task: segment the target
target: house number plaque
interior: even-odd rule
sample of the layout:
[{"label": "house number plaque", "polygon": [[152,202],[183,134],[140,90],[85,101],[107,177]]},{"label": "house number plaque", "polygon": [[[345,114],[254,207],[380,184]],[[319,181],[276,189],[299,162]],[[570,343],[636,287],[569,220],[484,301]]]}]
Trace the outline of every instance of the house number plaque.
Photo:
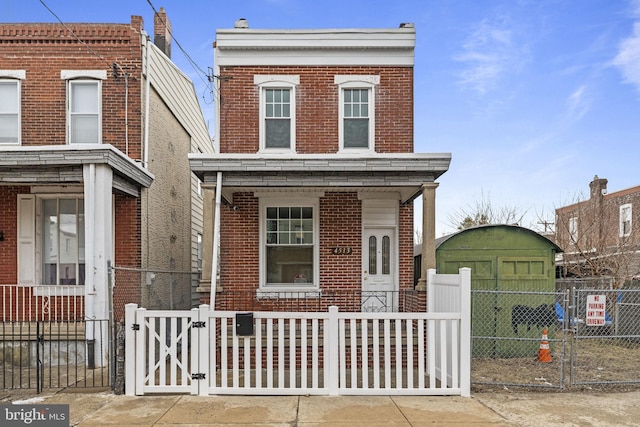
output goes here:
[{"label": "house number plaque", "polygon": [[349,255],[353,252],[351,247],[335,247],[333,248],[332,249],[332,254],[335,255]]}]

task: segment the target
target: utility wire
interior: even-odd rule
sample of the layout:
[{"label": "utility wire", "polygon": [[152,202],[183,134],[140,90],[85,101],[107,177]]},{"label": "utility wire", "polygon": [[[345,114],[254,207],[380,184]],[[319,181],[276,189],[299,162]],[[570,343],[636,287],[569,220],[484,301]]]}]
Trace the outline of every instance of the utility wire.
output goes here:
[{"label": "utility wire", "polygon": [[[79,42],[83,45],[94,55],[98,58],[104,61],[109,67],[113,66],[104,57],[96,52],[85,42],[59,18],[57,14],[42,0],[39,0],[42,5],[51,13],[68,32]],[[118,67],[120,67],[117,63]]]},{"label": "utility wire", "polygon": [[[210,88],[210,76],[196,63],[182,46],[174,35],[169,27],[159,14],[157,10],[150,0],[147,0],[147,2],[154,12],[155,16],[157,16],[164,25],[167,30],[178,47],[185,56],[192,67],[196,72],[205,85]],[[206,77],[206,79],[202,77]]]}]

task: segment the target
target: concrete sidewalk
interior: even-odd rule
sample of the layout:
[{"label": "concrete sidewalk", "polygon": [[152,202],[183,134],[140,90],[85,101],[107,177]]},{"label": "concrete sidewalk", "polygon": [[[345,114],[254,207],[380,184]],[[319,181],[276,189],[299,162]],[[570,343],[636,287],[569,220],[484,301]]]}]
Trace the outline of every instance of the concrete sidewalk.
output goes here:
[{"label": "concrete sidewalk", "polygon": [[351,426],[446,426],[450,425],[497,426],[640,426],[640,392],[616,393],[561,393],[543,392],[533,393],[515,392],[479,393],[470,398],[443,396],[342,396],[338,397],[310,396],[219,396],[162,395],[135,397],[117,396],[110,392],[90,393],[74,393],[61,391],[53,394],[47,392],[37,396],[4,396],[0,403],[70,404],[70,426]]}]

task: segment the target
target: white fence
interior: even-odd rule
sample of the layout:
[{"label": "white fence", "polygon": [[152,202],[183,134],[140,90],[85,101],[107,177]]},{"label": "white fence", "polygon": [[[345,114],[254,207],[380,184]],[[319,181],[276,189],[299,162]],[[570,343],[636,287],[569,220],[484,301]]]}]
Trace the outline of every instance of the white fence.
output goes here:
[{"label": "white fence", "polygon": [[[331,307],[328,312],[265,312],[243,313],[227,311],[213,311],[206,304],[189,311],[150,311],[129,303],[126,309],[126,394],[133,395],[166,392],[200,394],[282,394],[292,395],[315,394],[337,395],[356,394],[470,395],[470,269],[462,269],[459,275],[429,275],[429,298],[444,299],[441,303],[433,301],[433,311],[425,313],[366,313],[340,312],[337,307]],[[456,304],[458,309],[449,311]]]},{"label": "white fence", "polygon": [[84,319],[84,288],[80,286],[36,286],[0,285],[0,321],[4,322],[19,321],[72,321]]}]

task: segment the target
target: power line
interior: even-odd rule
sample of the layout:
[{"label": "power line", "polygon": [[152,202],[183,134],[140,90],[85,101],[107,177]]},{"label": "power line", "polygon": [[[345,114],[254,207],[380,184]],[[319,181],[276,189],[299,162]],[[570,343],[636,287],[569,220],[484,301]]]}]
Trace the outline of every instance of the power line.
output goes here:
[{"label": "power line", "polygon": [[42,5],[51,13],[68,32],[79,42],[83,45],[95,56],[103,61],[110,67],[113,66],[104,57],[96,52],[85,42],[59,18],[57,14],[42,0],[39,0]]},{"label": "power line", "polygon": [[[199,72],[198,76],[206,86],[210,88],[211,78],[209,74],[208,74],[196,63],[182,46],[177,39],[173,34],[170,28],[160,15],[155,7],[152,3],[151,0],[147,0],[147,2],[154,12],[155,16],[157,16],[164,25],[167,30],[178,47],[185,56],[192,67],[197,74]],[[206,77],[206,80],[202,77]]]}]

